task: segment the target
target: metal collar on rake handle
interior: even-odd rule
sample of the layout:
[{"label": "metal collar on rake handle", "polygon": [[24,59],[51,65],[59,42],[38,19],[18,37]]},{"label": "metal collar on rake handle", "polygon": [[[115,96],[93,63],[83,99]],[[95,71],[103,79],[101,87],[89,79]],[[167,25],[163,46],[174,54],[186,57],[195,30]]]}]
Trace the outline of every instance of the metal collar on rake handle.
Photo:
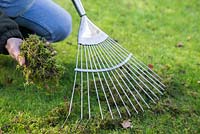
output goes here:
[{"label": "metal collar on rake handle", "polygon": [[155,103],[163,93],[165,86],[161,81],[162,79],[154,72],[143,63],[137,59],[119,44],[105,33],[89,20],[83,7],[80,0],[72,0],[72,1],[78,12],[81,20],[78,37],[78,49],[76,63],[74,83],[73,87],[68,116],[66,121],[70,115],[72,111],[72,107],[74,99],[77,99],[74,94],[77,94],[80,99],[80,105],[75,105],[80,107],[80,118],[82,119],[86,116],[90,119],[92,115],[96,115],[95,112],[99,111],[101,119],[105,118],[105,113],[107,113],[113,118],[117,116],[121,118],[124,114],[130,116],[141,111],[144,111],[144,107],[150,108],[149,103]]},{"label": "metal collar on rake handle", "polygon": [[101,30],[94,24],[90,21],[86,15],[86,13],[84,9],[80,0],[72,0],[74,5],[76,8],[78,13],[81,18],[81,21],[79,30],[78,39],[78,43],[84,45],[91,45],[101,43],[103,41],[108,38],[108,35]]},{"label": "metal collar on rake handle", "polygon": [[85,14],[86,16],[86,13],[80,0],[72,0],[73,3],[80,17],[84,16]]}]

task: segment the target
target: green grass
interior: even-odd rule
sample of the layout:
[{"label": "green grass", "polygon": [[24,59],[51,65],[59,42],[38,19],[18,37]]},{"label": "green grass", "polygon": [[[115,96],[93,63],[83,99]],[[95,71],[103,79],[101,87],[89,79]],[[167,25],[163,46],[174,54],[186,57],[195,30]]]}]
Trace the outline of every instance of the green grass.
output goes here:
[{"label": "green grass", "polygon": [[[56,0],[56,2],[62,6],[71,13],[73,20],[73,31],[69,38],[62,42],[56,43],[54,45],[58,52],[57,60],[66,67],[66,72],[61,81],[58,92],[50,93],[39,91],[33,87],[25,88],[23,85],[23,79],[20,73],[15,70],[16,63],[9,56],[0,55],[0,129],[6,133],[53,133],[68,133],[72,132],[81,133],[110,133],[114,134],[145,133],[200,133],[200,84],[197,83],[200,81],[200,27],[199,23],[200,13],[200,1],[196,0],[187,0],[183,1],[175,0],[151,0],[147,1],[143,0],[138,1],[130,0],[110,0],[92,1],[94,0],[82,1],[90,19],[113,38],[118,40],[120,44],[134,54],[135,56],[146,64],[153,64],[156,72],[163,78],[167,88],[166,92],[157,105],[152,105],[151,109],[145,111],[143,114],[135,115],[131,118],[133,127],[129,129],[123,129],[120,124],[121,120],[112,121],[109,117],[102,121],[97,119],[87,123],[83,122],[78,126],[75,118],[70,120],[63,129],[61,126],[67,114],[67,109],[70,97],[74,75],[73,70],[75,66],[75,59],[77,48],[77,34],[79,23],[79,18],[71,2],[71,1]],[[175,47],[180,42],[184,43],[184,47]]]}]

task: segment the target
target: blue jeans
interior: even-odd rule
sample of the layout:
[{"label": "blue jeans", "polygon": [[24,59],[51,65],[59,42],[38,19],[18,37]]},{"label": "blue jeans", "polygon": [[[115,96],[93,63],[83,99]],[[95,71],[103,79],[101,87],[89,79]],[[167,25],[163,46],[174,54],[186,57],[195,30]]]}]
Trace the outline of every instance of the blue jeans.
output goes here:
[{"label": "blue jeans", "polygon": [[6,15],[13,18],[18,24],[21,27],[23,27],[35,33],[36,34],[45,38],[49,41],[51,42],[55,42],[63,40],[71,33],[72,27],[72,21],[71,17],[68,12],[67,12],[51,0],[0,0],[0,9],[4,11]]}]

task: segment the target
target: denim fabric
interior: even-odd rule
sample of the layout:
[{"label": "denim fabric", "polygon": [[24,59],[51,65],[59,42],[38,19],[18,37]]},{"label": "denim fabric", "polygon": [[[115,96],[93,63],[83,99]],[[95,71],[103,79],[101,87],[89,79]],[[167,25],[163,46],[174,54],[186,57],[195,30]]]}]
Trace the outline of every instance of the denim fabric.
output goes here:
[{"label": "denim fabric", "polygon": [[[24,0],[6,0],[0,0],[0,7],[6,14],[11,17],[15,16],[14,20],[18,23],[20,27],[24,27],[43,37],[45,37],[48,41],[52,42],[56,42],[64,39],[71,33],[72,27],[72,21],[71,17],[67,11],[66,13],[66,11],[51,0],[25,0],[30,2],[29,4],[25,4]],[[8,8],[12,6],[12,2],[10,1],[14,1],[13,2],[14,5],[20,5],[19,7],[13,6],[17,9],[12,8]],[[6,4],[10,5],[8,7],[7,5],[8,9],[6,9],[5,5],[6,1],[7,1],[11,2]],[[20,8],[19,12],[18,13],[14,12],[18,10],[18,9],[19,8]],[[24,7],[22,8],[22,4]],[[1,7],[5,6],[3,7],[5,8],[1,8]],[[26,9],[23,11],[21,10]],[[5,2],[4,4],[2,3]]]},{"label": "denim fabric", "polygon": [[11,17],[15,17],[19,16],[19,15],[24,13],[27,9],[31,7],[35,0],[0,0],[0,7],[4,12],[6,14]]}]

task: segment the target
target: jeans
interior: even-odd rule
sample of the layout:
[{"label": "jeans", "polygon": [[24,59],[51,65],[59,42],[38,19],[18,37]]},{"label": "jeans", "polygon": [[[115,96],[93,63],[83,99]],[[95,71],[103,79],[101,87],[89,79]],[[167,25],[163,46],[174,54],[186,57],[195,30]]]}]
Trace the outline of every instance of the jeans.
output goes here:
[{"label": "jeans", "polygon": [[49,41],[51,42],[55,42],[63,40],[71,33],[72,27],[72,20],[70,14],[51,0],[0,0],[0,9],[3,10],[6,15],[10,17],[17,22],[20,27],[27,29],[27,31],[30,31],[40,36],[45,38]]}]

